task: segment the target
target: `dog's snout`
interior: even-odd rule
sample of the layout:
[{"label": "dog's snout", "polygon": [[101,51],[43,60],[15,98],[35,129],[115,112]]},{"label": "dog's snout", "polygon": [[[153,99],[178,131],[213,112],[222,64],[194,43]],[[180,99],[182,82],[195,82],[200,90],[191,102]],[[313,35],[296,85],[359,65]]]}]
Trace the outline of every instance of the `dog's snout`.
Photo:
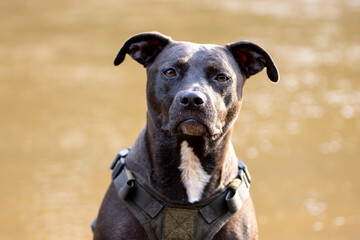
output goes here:
[{"label": "dog's snout", "polygon": [[179,99],[181,106],[185,108],[186,109],[196,109],[200,108],[205,105],[206,101],[206,97],[203,93],[196,91],[186,91],[181,95]]}]

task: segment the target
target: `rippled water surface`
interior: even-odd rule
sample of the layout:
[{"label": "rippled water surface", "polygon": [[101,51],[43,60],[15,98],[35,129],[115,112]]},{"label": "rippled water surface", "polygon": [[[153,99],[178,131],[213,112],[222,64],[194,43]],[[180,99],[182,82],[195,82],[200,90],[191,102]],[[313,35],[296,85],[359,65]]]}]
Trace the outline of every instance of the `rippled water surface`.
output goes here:
[{"label": "rippled water surface", "polygon": [[270,52],[281,73],[281,81],[277,84],[270,83],[264,72],[255,76],[246,83],[243,108],[233,133],[233,141],[237,154],[248,164],[254,180],[251,191],[256,207],[261,239],[335,239],[360,239],[360,81],[360,0],[253,1],[249,0],[169,1],[124,0],[84,1],[42,1],[0,0],[0,191],[0,239],[91,239],[89,224],[96,215],[110,178],[109,165],[117,151],[132,145],[145,122],[145,70],[129,58],[117,68],[112,65],[113,59],[124,41],[132,35],[142,31],[157,30],[175,39],[206,43],[224,44],[242,39],[247,39],[258,43]]}]

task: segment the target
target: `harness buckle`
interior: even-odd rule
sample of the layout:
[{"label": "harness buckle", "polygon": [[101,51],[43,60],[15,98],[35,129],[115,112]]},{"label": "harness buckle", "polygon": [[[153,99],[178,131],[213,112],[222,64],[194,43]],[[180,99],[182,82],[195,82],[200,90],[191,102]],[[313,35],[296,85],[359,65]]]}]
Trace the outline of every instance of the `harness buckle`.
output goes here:
[{"label": "harness buckle", "polygon": [[252,181],[250,174],[246,166],[242,161],[238,160],[238,167],[239,169],[238,176],[241,180],[245,181],[249,189],[250,184]]},{"label": "harness buckle", "polygon": [[131,148],[130,147],[128,148],[123,150],[118,153],[110,166],[110,169],[113,170],[112,173],[112,179],[115,179],[120,173],[123,169],[125,165],[125,158],[128,154],[130,152]]}]

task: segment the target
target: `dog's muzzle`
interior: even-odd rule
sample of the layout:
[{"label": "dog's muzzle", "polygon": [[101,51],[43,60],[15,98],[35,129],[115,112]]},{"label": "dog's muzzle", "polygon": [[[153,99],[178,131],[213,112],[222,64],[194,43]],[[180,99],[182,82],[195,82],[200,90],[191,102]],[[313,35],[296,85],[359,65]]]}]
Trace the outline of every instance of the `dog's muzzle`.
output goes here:
[{"label": "dog's muzzle", "polygon": [[211,100],[205,93],[198,91],[185,90],[177,93],[170,107],[169,112],[169,120],[163,129],[173,134],[181,134],[193,136],[211,136],[219,134],[221,127],[218,127],[219,123],[216,112],[215,107]]}]

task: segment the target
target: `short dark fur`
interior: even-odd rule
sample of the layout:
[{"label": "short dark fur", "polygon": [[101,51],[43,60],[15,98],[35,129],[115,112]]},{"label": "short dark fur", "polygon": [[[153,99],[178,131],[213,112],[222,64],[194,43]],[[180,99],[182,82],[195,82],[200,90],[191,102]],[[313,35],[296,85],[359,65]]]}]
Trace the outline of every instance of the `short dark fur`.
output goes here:
[{"label": "short dark fur", "polygon": [[[247,41],[242,41],[227,45],[223,47],[214,45],[202,45],[186,42],[177,42],[168,37],[156,32],[137,34],[129,39],[120,50],[114,62],[115,66],[121,64],[127,54],[147,68],[147,122],[126,159],[126,164],[128,168],[139,176],[138,181],[151,185],[167,199],[181,203],[187,202],[188,198],[186,190],[181,180],[181,173],[178,167],[181,161],[180,144],[186,140],[200,161],[202,166],[207,173],[211,175],[210,181],[205,188],[202,198],[210,197],[214,192],[228,184],[237,174],[236,158],[230,141],[233,125],[240,111],[242,98],[242,91],[246,78],[259,72],[266,67],[268,76],[272,82],[278,81],[278,73],[275,65],[269,55],[259,46]],[[105,196],[99,212],[93,238],[97,240],[124,239],[148,239],[144,230],[137,220],[125,206],[117,194],[115,187],[111,184]],[[257,239],[257,225],[252,201],[250,196],[244,203],[240,211],[236,213],[214,237],[214,239]],[[176,71],[176,76],[168,77],[163,72],[170,68]],[[217,81],[219,75],[223,74],[228,77],[228,81]]]}]

